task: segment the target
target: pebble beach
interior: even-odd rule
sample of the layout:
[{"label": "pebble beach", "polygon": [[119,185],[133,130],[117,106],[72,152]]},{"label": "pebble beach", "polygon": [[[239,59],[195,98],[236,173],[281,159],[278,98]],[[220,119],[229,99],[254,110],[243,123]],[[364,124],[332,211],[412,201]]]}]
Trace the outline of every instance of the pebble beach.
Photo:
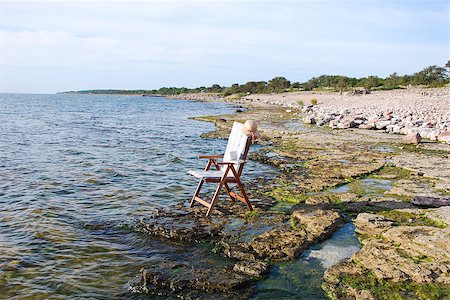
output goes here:
[{"label": "pebble beach", "polygon": [[[383,91],[372,91],[368,93],[340,92],[311,92],[305,91],[276,94],[252,94],[239,98],[238,102],[278,105],[293,109],[300,109],[305,115],[303,119],[304,123],[330,127],[336,129],[354,128],[384,130],[388,133],[419,136],[422,138],[450,143],[450,87],[438,88],[414,88]],[[182,99],[197,99],[209,101],[219,100],[224,101],[237,101],[236,96],[222,97],[216,94],[201,93],[197,94],[186,94],[176,97]]]}]

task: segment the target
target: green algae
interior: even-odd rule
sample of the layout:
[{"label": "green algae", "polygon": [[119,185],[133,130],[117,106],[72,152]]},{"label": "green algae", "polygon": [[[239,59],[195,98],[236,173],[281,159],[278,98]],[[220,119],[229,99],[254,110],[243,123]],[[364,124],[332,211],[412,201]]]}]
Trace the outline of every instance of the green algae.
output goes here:
[{"label": "green algae", "polygon": [[375,299],[386,300],[415,299],[447,299],[448,295],[450,295],[450,285],[447,285],[433,282],[427,283],[416,283],[411,281],[401,282],[393,282],[381,279],[372,272],[368,270],[364,270],[364,274],[339,274],[339,285],[331,290],[325,282],[322,286],[328,296],[333,299],[344,299],[346,294],[345,290],[349,288],[359,291],[365,290],[369,291]]},{"label": "green algae", "polygon": [[382,179],[387,179],[385,178],[394,179],[406,179],[411,177],[411,175],[412,171],[399,167],[390,165],[386,165],[376,172],[370,175],[370,177]]},{"label": "green algae", "polygon": [[427,226],[441,228],[447,228],[447,224],[441,221],[434,220],[428,217],[424,214],[417,214],[415,213],[396,210],[385,210],[387,211],[378,212],[378,214],[383,216],[396,222],[396,225],[403,226]]},{"label": "green algae", "polygon": [[428,156],[437,156],[446,158],[448,155],[449,153],[450,152],[446,150],[434,149],[425,148],[420,146],[409,145],[405,145],[401,150],[414,153],[417,153]]},{"label": "green algae", "polygon": [[276,187],[273,189],[267,192],[265,192],[266,195],[271,197],[275,199],[276,201],[281,202],[286,202],[296,204],[305,202],[308,198],[309,196],[304,193],[300,193],[295,191],[292,187],[286,186],[282,186],[280,187]]}]

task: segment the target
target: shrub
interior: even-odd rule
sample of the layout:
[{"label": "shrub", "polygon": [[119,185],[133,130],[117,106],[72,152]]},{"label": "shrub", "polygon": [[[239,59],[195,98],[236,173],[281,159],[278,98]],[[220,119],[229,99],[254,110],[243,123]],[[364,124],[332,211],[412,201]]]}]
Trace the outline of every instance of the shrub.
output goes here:
[{"label": "shrub", "polygon": [[301,100],[300,100],[297,102],[299,106],[303,106],[304,104],[305,103]]},{"label": "shrub", "polygon": [[313,105],[317,105],[318,102],[317,99],[313,98],[312,100],[311,98],[311,104]]}]

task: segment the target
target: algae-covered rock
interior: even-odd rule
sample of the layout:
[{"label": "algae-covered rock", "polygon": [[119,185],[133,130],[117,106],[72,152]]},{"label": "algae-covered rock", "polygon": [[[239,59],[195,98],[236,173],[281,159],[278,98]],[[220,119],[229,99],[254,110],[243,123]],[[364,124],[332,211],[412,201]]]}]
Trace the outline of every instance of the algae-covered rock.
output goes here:
[{"label": "algae-covered rock", "polygon": [[372,236],[380,234],[390,228],[394,223],[394,221],[387,218],[381,215],[374,214],[368,213],[360,213],[357,217],[354,222],[356,226],[355,232],[362,235]]},{"label": "algae-covered rock", "polygon": [[130,293],[150,294],[164,296],[171,296],[183,299],[243,299],[247,298],[253,293],[254,287],[252,279],[247,276],[241,275],[226,268],[210,267],[212,268],[199,268],[185,263],[171,262],[163,262],[155,266],[142,268],[138,277],[130,285],[129,289]]},{"label": "algae-covered rock", "polygon": [[343,222],[342,218],[339,213],[331,210],[321,209],[300,209],[293,212],[291,216],[292,220],[291,224],[296,229],[300,231],[305,231],[310,238],[315,241],[328,237],[332,233],[338,229]]},{"label": "algae-covered rock", "polygon": [[407,295],[422,299],[442,299],[450,293],[450,230],[442,217],[448,214],[447,206],[428,211],[422,210],[401,210],[383,211],[376,214],[360,213],[355,221],[356,231],[364,235],[363,246],[361,250],[352,256],[350,261],[333,266],[325,272],[323,288],[332,299],[357,299],[369,289],[374,299],[379,299],[386,294],[392,294],[393,299],[401,298]]},{"label": "algae-covered rock", "polygon": [[267,275],[269,267],[267,263],[260,261],[242,261],[238,262],[234,265],[233,270],[234,271],[247,275],[255,277],[263,277]]},{"label": "algae-covered rock", "polygon": [[352,257],[380,278],[397,282],[411,280],[418,283],[429,282],[436,282],[450,284],[450,249],[450,230],[424,226],[398,226],[390,229],[382,234],[382,239],[373,238],[366,240],[364,245],[360,252],[357,253]]},{"label": "algae-covered rock", "polygon": [[222,227],[219,223],[205,222],[200,215],[193,210],[174,210],[165,211],[161,210],[156,210],[152,217],[139,220],[136,227],[138,231],[154,236],[165,238],[175,242],[191,243],[198,242],[204,242],[220,236],[223,225]]},{"label": "algae-covered rock", "polygon": [[253,250],[259,258],[269,258],[276,261],[291,260],[295,258],[309,246],[309,242],[308,235],[303,231],[290,230],[284,231],[278,229],[274,229],[263,234],[257,237],[250,243]]}]

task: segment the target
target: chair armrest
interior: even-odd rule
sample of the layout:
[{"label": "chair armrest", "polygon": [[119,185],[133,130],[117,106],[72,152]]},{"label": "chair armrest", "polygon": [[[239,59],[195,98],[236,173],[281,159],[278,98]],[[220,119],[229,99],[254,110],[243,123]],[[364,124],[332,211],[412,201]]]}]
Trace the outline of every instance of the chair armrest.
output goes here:
[{"label": "chair armrest", "polygon": [[241,163],[238,161],[232,161],[234,162],[216,162],[217,165],[233,165]]},{"label": "chair armrest", "polygon": [[198,158],[205,158],[210,159],[217,158],[221,158],[224,156],[222,155],[200,155],[202,156],[198,156]]}]

